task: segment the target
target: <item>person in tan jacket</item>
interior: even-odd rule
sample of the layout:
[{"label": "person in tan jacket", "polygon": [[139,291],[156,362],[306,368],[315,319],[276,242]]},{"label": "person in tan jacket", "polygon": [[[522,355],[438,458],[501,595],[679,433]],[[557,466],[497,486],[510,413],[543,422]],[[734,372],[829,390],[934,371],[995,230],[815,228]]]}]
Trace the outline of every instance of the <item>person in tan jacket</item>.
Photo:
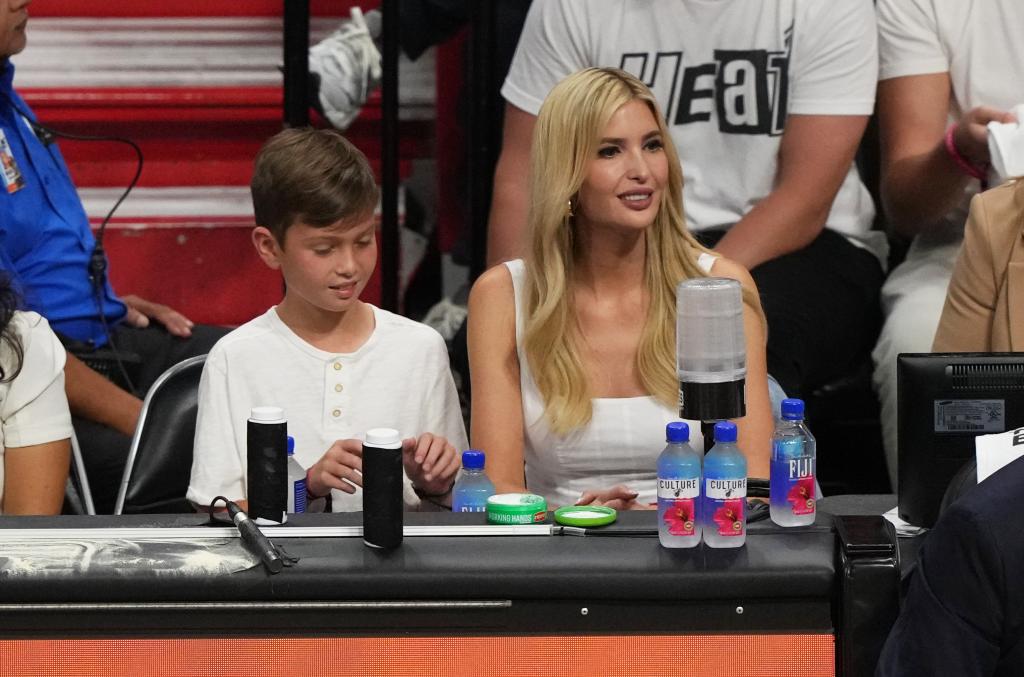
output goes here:
[{"label": "person in tan jacket", "polygon": [[933,345],[933,352],[983,352],[1024,351],[1024,177],[1003,185],[972,198],[963,244],[957,259]]}]

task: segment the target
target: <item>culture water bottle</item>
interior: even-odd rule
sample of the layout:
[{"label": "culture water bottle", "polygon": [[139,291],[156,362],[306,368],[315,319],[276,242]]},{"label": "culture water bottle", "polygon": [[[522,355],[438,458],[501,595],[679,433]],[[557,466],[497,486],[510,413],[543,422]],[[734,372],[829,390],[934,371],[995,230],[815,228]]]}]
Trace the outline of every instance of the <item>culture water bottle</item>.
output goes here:
[{"label": "culture water bottle", "polygon": [[727,548],[740,547],[745,543],[746,522],[747,466],[746,460],[737,445],[737,428],[733,422],[721,421],[714,425],[714,445],[704,459],[704,492],[702,522],[702,533],[705,544],[714,548]]},{"label": "culture water bottle", "polygon": [[658,533],[661,544],[668,548],[688,548],[697,546],[701,539],[701,527],[699,519],[702,456],[689,445],[689,427],[686,422],[676,421],[666,425],[666,447],[658,457],[657,468]]}]

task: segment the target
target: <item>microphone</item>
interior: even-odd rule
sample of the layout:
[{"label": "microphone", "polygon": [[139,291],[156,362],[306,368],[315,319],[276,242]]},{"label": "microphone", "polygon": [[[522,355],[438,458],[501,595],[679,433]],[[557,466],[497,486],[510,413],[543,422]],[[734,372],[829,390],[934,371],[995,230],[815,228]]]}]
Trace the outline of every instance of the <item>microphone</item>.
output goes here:
[{"label": "microphone", "polygon": [[746,348],[743,321],[742,287],[738,281],[725,278],[695,278],[680,282],[677,287],[677,370],[679,382],[680,417],[701,421],[706,453],[713,440],[710,432],[715,421],[743,417],[745,413]]},{"label": "microphone", "polygon": [[56,134],[50,129],[34,121],[27,117],[25,117],[37,139],[41,142],[44,147],[48,147],[53,144],[56,138]]},{"label": "microphone", "polygon": [[260,559],[264,566],[270,574],[278,573],[284,568],[284,563],[276,548],[266,536],[262,534],[259,528],[237,504],[227,499],[226,503],[229,516],[239,530],[242,542],[249,551]]}]

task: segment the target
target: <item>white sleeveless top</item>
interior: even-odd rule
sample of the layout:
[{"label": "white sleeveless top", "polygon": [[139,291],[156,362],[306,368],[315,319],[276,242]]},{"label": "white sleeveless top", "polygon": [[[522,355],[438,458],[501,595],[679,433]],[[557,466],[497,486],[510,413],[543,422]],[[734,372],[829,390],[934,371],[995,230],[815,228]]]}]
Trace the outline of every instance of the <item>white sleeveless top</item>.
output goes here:
[{"label": "white sleeveless top", "polygon": [[[575,502],[584,490],[605,489],[621,483],[640,493],[637,499],[640,503],[656,502],[656,464],[658,456],[665,446],[665,428],[668,422],[679,420],[677,409],[667,407],[652,396],[592,399],[592,419],[588,424],[564,436],[553,433],[544,417],[544,401],[536,385],[522,346],[525,269],[523,260],[514,260],[505,263],[511,274],[515,294],[516,342],[520,368],[520,381],[524,423],[524,455],[526,484],[529,491],[546,497],[550,509]],[[699,422],[687,421],[690,427],[692,446],[699,451],[704,450]],[[716,256],[702,252],[697,264],[709,274]]]}]

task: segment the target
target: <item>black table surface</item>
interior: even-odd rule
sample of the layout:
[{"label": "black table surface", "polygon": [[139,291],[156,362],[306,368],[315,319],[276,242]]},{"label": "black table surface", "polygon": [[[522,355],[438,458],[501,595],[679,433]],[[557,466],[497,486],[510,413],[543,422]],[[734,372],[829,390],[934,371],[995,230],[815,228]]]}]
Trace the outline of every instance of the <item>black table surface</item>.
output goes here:
[{"label": "black table surface", "polygon": [[[273,576],[258,567],[230,574],[169,576],[144,565],[150,543],[138,543],[138,565],[94,566],[67,574],[14,570],[0,548],[0,603],[163,602],[183,601],[437,599],[583,599],[610,600],[823,599],[831,598],[835,589],[835,542],[829,514],[820,514],[815,526],[785,529],[764,521],[750,525],[745,547],[720,551],[706,547],[673,550],[661,547],[656,537],[544,536],[407,537],[395,551],[376,551],[354,537],[279,539],[279,543],[299,559],[297,565]],[[0,529],[151,527],[157,539],[161,528],[189,526],[201,530],[207,518],[201,515],[142,515],[134,516],[67,516],[56,518],[0,517]],[[361,524],[361,513],[295,515],[288,523],[294,526],[337,526]],[[482,516],[442,513],[408,513],[406,525],[482,523]],[[624,512],[608,530],[656,527],[656,514],[652,511]]]}]

